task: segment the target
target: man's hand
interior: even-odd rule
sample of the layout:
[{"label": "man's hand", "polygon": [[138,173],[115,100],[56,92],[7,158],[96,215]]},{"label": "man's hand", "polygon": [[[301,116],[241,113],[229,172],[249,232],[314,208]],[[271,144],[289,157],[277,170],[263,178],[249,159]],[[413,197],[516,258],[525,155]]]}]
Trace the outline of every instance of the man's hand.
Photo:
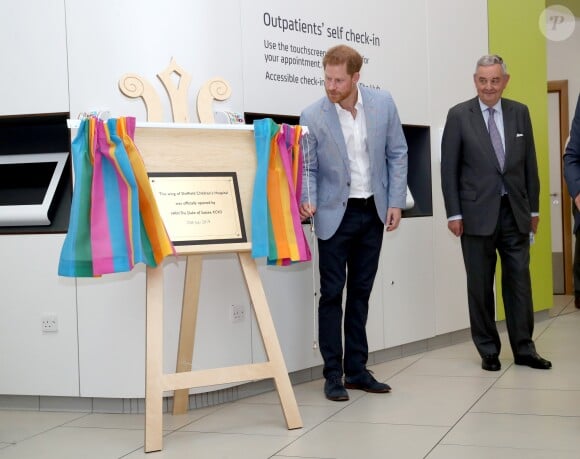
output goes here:
[{"label": "man's hand", "polygon": [[387,232],[393,231],[398,228],[401,218],[402,210],[399,208],[388,208],[387,212],[386,223],[385,228]]},{"label": "man's hand", "polygon": [[302,203],[299,208],[300,217],[301,221],[302,222],[313,216],[316,212],[316,207],[309,203]]},{"label": "man's hand", "polygon": [[539,223],[539,216],[532,216],[531,221],[531,231],[535,234],[536,234]]},{"label": "man's hand", "polygon": [[463,233],[463,224],[462,219],[458,219],[454,220],[448,221],[448,228],[455,236],[460,237]]}]

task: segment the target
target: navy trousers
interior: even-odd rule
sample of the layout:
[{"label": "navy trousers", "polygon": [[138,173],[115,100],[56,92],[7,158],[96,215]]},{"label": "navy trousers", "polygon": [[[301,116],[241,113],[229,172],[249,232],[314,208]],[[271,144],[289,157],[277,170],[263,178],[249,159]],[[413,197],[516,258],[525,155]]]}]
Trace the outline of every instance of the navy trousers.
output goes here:
[{"label": "navy trousers", "polygon": [[[320,280],[319,321],[319,344],[324,363],[323,374],[325,378],[344,375],[355,376],[365,370],[368,357],[368,345],[366,331],[366,323],[368,315],[368,303],[377,271],[384,230],[384,225],[378,216],[373,199],[349,199],[343,219],[335,234],[328,240],[318,239]],[[343,292],[346,283],[346,297],[344,309],[344,356],[342,342],[343,302]]]}]

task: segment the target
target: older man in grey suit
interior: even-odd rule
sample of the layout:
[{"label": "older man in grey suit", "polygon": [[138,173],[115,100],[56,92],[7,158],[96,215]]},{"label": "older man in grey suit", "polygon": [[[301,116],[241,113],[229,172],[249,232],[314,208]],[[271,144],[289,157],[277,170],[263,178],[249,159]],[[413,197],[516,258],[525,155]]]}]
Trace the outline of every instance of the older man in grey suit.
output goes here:
[{"label": "older man in grey suit", "polygon": [[495,321],[495,298],[493,290],[497,252],[500,256],[502,269],[502,289],[508,333],[515,363],[538,369],[550,369],[552,364],[538,355],[532,338],[534,323],[531,284],[529,269],[530,255],[530,233],[536,233],[539,220],[539,181],[532,127],[529,112],[525,105],[501,97],[509,79],[505,64],[498,55],[485,55],[477,61],[474,81],[478,96],[450,109],[444,129],[441,148],[441,179],[449,230],[456,236],[460,237],[467,277],[468,303],[472,337],[475,345],[482,359],[482,369],[495,372],[501,369],[499,357],[501,344]]},{"label": "older man in grey suit", "polygon": [[[376,393],[389,393],[391,389],[387,384],[377,381],[367,369],[368,349],[366,326],[369,299],[378,266],[384,228],[390,232],[398,227],[406,199],[407,147],[396,107],[390,93],[358,85],[363,57],[355,50],[342,44],[328,50],[323,59],[326,95],[301,113],[300,124],[307,127],[309,132],[304,141],[304,173],[302,200],[300,211],[302,219],[312,218],[318,239],[320,282],[319,317],[319,345],[324,362],[325,394],[329,400],[340,401],[349,400],[347,388]],[[345,284],[347,289],[344,313],[344,355],[342,343],[342,303]]]}]

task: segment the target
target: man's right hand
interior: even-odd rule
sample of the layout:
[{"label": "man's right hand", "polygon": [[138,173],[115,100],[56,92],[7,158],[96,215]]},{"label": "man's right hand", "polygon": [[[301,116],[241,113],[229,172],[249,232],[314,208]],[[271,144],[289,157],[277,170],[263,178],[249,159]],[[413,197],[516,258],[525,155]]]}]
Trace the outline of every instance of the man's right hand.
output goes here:
[{"label": "man's right hand", "polygon": [[448,227],[449,229],[455,236],[460,237],[463,233],[463,224],[462,219],[456,219],[458,220],[454,220],[448,221]]},{"label": "man's right hand", "polygon": [[316,206],[314,206],[309,203],[302,203],[300,206],[299,210],[300,216],[302,222],[312,217],[316,212]]}]

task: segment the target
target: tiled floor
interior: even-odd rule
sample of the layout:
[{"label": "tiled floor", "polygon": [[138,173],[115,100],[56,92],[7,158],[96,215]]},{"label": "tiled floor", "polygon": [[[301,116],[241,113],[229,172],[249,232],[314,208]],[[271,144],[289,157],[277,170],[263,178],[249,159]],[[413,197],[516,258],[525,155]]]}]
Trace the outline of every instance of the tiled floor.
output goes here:
[{"label": "tiled floor", "polygon": [[294,386],[304,425],[303,429],[287,431],[276,393],[269,393],[218,406],[191,411],[183,416],[164,415],[164,448],[159,452],[144,454],[144,415],[21,411],[0,411],[0,458],[36,459],[181,458],[249,458],[304,458],[487,459],[548,459],[580,458],[580,312],[574,308],[571,297],[556,297],[557,301],[550,318],[536,324],[535,336],[538,350],[555,365],[549,372],[514,365],[506,340],[503,335],[502,372],[493,373],[482,371],[472,343],[464,343],[373,366],[376,378],[388,382],[394,388],[392,394],[369,394],[350,390],[351,400],[345,403],[329,402],[323,397],[321,380]]}]

